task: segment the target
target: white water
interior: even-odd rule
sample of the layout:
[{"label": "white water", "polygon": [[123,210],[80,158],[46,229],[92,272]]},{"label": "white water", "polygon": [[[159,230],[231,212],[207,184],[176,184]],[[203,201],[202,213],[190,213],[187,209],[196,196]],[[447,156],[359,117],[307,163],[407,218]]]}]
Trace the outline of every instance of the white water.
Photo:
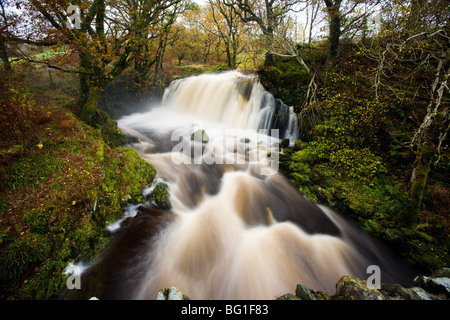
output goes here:
[{"label": "white water", "polygon": [[[380,265],[384,276],[395,276],[393,263],[370,238],[328,208],[315,206],[295,189],[278,171],[278,163],[273,155],[278,152],[277,138],[257,133],[259,128],[272,129],[276,100],[252,77],[233,72],[219,74],[205,75],[177,81],[167,89],[161,106],[148,112],[124,117],[117,123],[124,133],[140,140],[132,145],[143,158],[155,166],[157,173],[156,181],[165,180],[170,190],[172,207],[170,215],[174,218],[149,240],[140,239],[144,244],[130,270],[122,273],[133,279],[133,285],[114,296],[129,299],[154,299],[160,289],[175,286],[192,299],[271,299],[286,293],[294,293],[296,284],[303,283],[314,289],[334,294],[336,280],[347,274],[364,277],[368,266],[374,264]],[[296,118],[291,109],[286,122],[279,128],[285,138],[296,139]],[[204,129],[210,137],[207,144],[191,141],[190,134],[199,128]],[[111,228],[116,231],[122,221]]]}]

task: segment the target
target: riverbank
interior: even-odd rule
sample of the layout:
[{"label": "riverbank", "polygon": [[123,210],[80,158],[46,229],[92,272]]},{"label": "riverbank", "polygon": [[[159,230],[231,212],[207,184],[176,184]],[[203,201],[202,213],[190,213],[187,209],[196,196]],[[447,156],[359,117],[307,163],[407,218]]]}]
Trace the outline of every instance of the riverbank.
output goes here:
[{"label": "riverbank", "polygon": [[36,81],[36,85],[28,87],[11,87],[8,98],[14,102],[25,101],[30,108],[29,115],[26,119],[30,126],[20,133],[25,137],[19,141],[2,141],[0,158],[0,299],[57,299],[65,285],[66,277],[62,272],[69,262],[87,262],[95,259],[110,238],[105,227],[123,215],[123,208],[128,203],[138,203],[142,201],[141,190],[152,182],[155,172],[152,166],[140,158],[132,148],[110,146],[99,128],[95,129],[80,121],[71,111],[76,99],[66,93],[73,79],[64,75],[52,77],[56,87],[46,86],[45,81]]}]

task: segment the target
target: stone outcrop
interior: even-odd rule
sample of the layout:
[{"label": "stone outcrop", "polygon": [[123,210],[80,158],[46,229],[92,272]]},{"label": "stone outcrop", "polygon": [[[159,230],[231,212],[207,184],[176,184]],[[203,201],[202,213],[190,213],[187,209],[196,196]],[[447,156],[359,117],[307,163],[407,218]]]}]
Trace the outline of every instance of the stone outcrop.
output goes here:
[{"label": "stone outcrop", "polygon": [[[368,286],[366,281],[353,276],[346,275],[340,278],[336,284],[336,291],[334,295],[330,296],[321,291],[315,291],[304,284],[298,284],[295,291],[295,295],[291,293],[287,293],[276,298],[276,300],[450,300],[449,286],[450,282],[450,268],[445,268],[436,271],[429,276],[419,276],[414,279],[414,286],[410,288],[406,288],[398,284],[392,283],[382,283],[380,289],[372,288]],[[170,288],[165,288],[159,291],[157,296],[157,300],[189,300],[189,298],[178,289],[174,287]]]},{"label": "stone outcrop", "polygon": [[208,143],[209,139],[209,137],[206,132],[205,130],[199,129],[193,133],[192,132],[191,139],[192,140],[193,140],[204,143]]},{"label": "stone outcrop", "polygon": [[183,294],[180,290],[174,287],[170,287],[172,288],[165,288],[161,290],[158,292],[156,300],[190,300],[187,296]]},{"label": "stone outcrop", "polygon": [[372,288],[368,287],[366,281],[353,276],[346,275],[340,278],[336,284],[336,291],[334,295],[330,296],[323,292],[319,291],[316,292],[304,284],[297,284],[295,295],[287,294],[281,296],[276,300],[450,300],[450,268],[444,268],[434,272],[429,276],[425,276],[421,275],[416,277],[411,288],[407,288],[395,283],[382,283],[379,289]]},{"label": "stone outcrop", "polygon": [[158,182],[150,195],[148,200],[150,201],[151,205],[159,209],[166,211],[170,210],[172,206],[171,207],[169,189],[167,184],[163,182]]}]

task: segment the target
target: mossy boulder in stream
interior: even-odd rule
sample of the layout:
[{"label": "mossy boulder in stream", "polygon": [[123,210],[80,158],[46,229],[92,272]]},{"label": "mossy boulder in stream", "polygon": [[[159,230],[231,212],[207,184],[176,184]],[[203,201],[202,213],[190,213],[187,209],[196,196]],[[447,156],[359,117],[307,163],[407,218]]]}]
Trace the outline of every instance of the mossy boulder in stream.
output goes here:
[{"label": "mossy boulder in stream", "polygon": [[191,140],[193,140],[204,143],[208,143],[209,139],[209,137],[206,132],[205,130],[199,129],[198,130],[194,132],[191,136]]},{"label": "mossy boulder in stream", "polygon": [[368,287],[366,282],[358,278],[351,276],[344,276],[336,283],[336,295],[339,299],[348,300],[384,300],[383,296],[377,289]]},{"label": "mossy boulder in stream", "polygon": [[166,211],[171,209],[170,196],[168,187],[166,183],[162,182],[158,182],[150,195],[149,200],[152,205],[162,210],[166,210]]}]

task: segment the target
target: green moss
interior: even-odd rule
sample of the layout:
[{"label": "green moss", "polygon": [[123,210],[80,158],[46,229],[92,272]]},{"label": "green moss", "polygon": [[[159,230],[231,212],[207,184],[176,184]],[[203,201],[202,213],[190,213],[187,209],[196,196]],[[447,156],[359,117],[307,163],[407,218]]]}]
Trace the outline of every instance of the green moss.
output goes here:
[{"label": "green moss", "polygon": [[300,150],[296,152],[292,155],[292,161],[299,162],[309,163],[312,159],[309,150],[305,149],[304,150]]},{"label": "green moss", "polygon": [[171,209],[170,196],[169,192],[168,187],[165,183],[159,182],[155,187],[153,191],[150,196],[150,201],[153,205],[162,210],[169,210]]},{"label": "green moss", "polygon": [[191,135],[191,139],[197,141],[204,143],[208,143],[209,139],[209,137],[206,132],[207,131],[203,130],[200,129],[196,131]]},{"label": "green moss", "polygon": [[63,270],[67,266],[67,262],[60,260],[54,260],[48,259],[38,270],[34,277],[24,283],[21,292],[21,298],[28,299],[31,297],[37,300],[43,300],[54,299],[59,297],[66,284],[64,277],[62,275]]},{"label": "green moss", "polygon": [[284,294],[284,295],[277,297],[276,300],[301,300],[300,298],[292,294]]},{"label": "green moss", "polygon": [[310,185],[311,183],[311,182],[308,176],[306,175],[295,172],[294,172],[290,174],[290,178],[291,182],[298,186],[305,185]]},{"label": "green moss", "polygon": [[56,155],[52,153],[37,151],[29,156],[20,158],[18,162],[6,167],[5,177],[1,183],[8,188],[15,189],[25,186],[35,186],[39,185],[43,182],[56,170],[60,168],[64,165],[64,162],[58,159]]},{"label": "green moss", "polygon": [[298,151],[299,150],[301,150],[305,148],[307,144],[301,140],[296,140],[294,143],[294,149]]},{"label": "green moss", "polygon": [[44,261],[48,257],[50,250],[50,245],[42,236],[34,235],[28,235],[21,239],[15,239],[8,245],[0,251],[0,278],[7,279],[11,281],[16,282],[32,267],[40,262]]}]

